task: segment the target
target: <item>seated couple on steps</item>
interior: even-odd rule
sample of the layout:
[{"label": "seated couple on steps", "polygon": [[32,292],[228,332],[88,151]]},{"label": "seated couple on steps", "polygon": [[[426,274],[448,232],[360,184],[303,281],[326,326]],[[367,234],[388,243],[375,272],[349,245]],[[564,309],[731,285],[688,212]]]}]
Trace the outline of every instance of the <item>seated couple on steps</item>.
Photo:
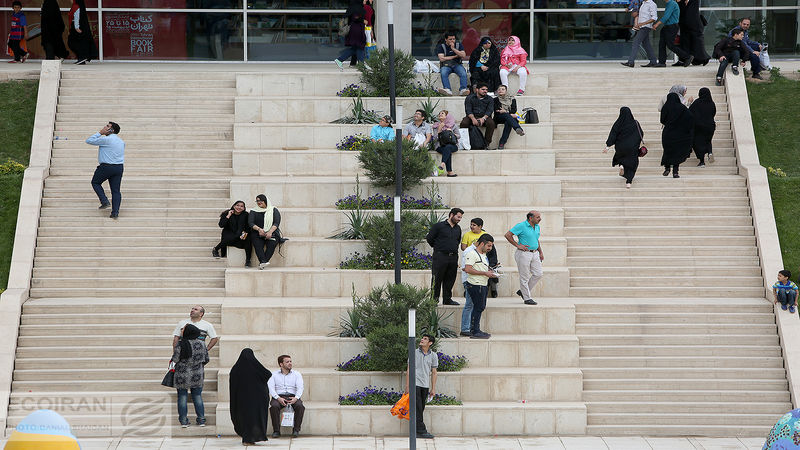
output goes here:
[{"label": "seated couple on steps", "polygon": [[230,208],[220,214],[219,226],[222,230],[220,242],[212,250],[212,255],[216,258],[227,256],[227,246],[233,246],[245,250],[245,266],[250,268],[251,249],[254,248],[259,262],[259,269],[262,270],[269,265],[276,248],[280,251],[280,246],[289,239],[283,237],[279,228],[281,219],[280,213],[263,193],[255,197],[257,205],[248,213],[244,202],[240,200],[235,202]]}]

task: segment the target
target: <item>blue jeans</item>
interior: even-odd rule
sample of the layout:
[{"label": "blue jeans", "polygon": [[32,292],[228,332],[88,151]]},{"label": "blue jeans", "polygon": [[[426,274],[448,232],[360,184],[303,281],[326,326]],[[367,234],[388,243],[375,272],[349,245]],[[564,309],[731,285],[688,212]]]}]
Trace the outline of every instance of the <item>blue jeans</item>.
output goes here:
[{"label": "blue jeans", "polygon": [[355,54],[358,61],[363,61],[365,58],[365,47],[347,46],[340,54],[337,59],[340,61],[345,62],[350,59]]},{"label": "blue jeans", "polygon": [[734,67],[738,66],[741,58],[739,50],[734,50],[729,53],[724,54],[725,58],[724,60],[720,62],[718,70],[716,76],[720,79],[724,74],[726,68],[730,63]]},{"label": "blue jeans", "polygon": [[779,302],[783,305],[794,306],[796,301],[796,294],[794,290],[790,289],[777,289],[777,297]]},{"label": "blue jeans", "polygon": [[465,295],[465,302],[464,307],[462,312],[461,323],[461,332],[470,332],[470,325],[473,308],[473,304],[468,288],[468,283],[464,282],[463,283]]},{"label": "blue jeans", "polygon": [[440,72],[443,88],[447,89],[451,89],[451,85],[449,80],[449,76],[451,73],[455,73],[459,76],[460,82],[460,90],[467,89],[467,74],[466,69],[460,64],[453,67],[441,66],[440,68]]},{"label": "blue jeans", "polygon": [[482,332],[480,328],[480,321],[482,313],[485,309],[488,290],[488,286],[474,285],[466,283],[473,304],[473,308],[471,316],[471,324],[470,331],[473,335]]},{"label": "blue jeans", "polygon": [[442,162],[445,163],[446,168],[447,172],[452,172],[452,153],[457,152],[458,150],[457,146],[453,144],[448,144],[440,146],[435,150],[442,155]]},{"label": "blue jeans", "polygon": [[[202,387],[197,388],[191,388],[192,400],[197,418],[196,420],[198,425],[206,423],[206,419],[204,413],[204,405],[202,397]],[[177,401],[179,421],[182,425],[189,423],[188,416],[188,389],[177,389],[177,395],[178,393]]]},{"label": "blue jeans", "polygon": [[498,145],[504,146],[508,140],[510,135],[511,131],[521,127],[518,120],[514,117],[507,113],[494,113],[494,120],[497,125],[503,123],[504,125],[503,131]]},{"label": "blue jeans", "polygon": [[123,172],[123,164],[109,164],[101,163],[96,169],[92,179],[91,184],[99,199],[102,204],[110,204],[102,186],[103,181],[108,180],[112,196],[112,209],[111,214],[118,215],[121,203],[121,194],[120,189]]}]

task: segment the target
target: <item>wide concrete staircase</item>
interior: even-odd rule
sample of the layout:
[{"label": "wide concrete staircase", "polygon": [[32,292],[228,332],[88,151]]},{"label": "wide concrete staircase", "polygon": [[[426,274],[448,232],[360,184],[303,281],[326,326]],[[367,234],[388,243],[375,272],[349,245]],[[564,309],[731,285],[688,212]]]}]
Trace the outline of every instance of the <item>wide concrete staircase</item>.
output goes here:
[{"label": "wide concrete staircase", "polygon": [[[628,74],[606,74],[602,79],[580,75],[550,77],[551,108],[554,122],[554,146],[557,152],[556,172],[561,178],[571,297],[575,300],[589,434],[763,436],[779,415],[792,408],[772,306],[766,301],[746,183],[738,171],[725,88],[712,86],[711,72],[703,70]],[[688,94],[695,96],[700,87],[709,87],[717,106],[717,129],[713,142],[716,161],[700,168],[694,155],[681,166],[681,178],[663,177],[659,165],[662,152],[658,101],[674,82],[688,85]],[[642,159],[630,191],[610,164],[612,152],[601,153],[620,106],[629,106],[642,127],[649,154]],[[647,87],[620,96],[613,88],[631,83]]]},{"label": "wide concrete staircase", "polygon": [[[13,426],[32,410],[47,406],[64,415],[78,435],[161,434],[213,434],[213,426],[193,433],[178,429],[163,431],[178,424],[175,418],[175,390],[159,386],[171,354],[172,331],[177,321],[187,317],[192,304],[203,303],[207,310],[206,319],[220,327],[220,298],[224,293],[224,262],[212,259],[210,249],[218,240],[217,216],[228,204],[231,167],[234,75],[223,72],[150,72],[143,69],[120,72],[104,71],[102,67],[75,69],[64,67],[61,76],[50,172],[45,184],[29,301],[24,304],[12,389],[9,426]],[[109,219],[109,210],[97,211],[98,202],[89,182],[97,162],[97,150],[83,141],[110,120],[118,122],[127,145],[122,190],[123,198],[119,220]],[[215,423],[217,348],[206,371],[205,400],[209,423]],[[158,415],[153,408],[163,408],[165,421],[146,421],[144,415]]]}]

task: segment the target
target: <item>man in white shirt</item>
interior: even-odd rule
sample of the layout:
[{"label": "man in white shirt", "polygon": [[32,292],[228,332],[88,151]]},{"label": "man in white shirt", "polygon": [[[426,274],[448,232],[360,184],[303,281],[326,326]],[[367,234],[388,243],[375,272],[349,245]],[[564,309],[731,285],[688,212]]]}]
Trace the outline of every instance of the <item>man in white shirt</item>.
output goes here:
[{"label": "man in white shirt", "polygon": [[209,341],[206,345],[208,352],[218,343],[219,338],[212,324],[202,319],[205,313],[204,307],[195,304],[190,311],[190,318],[181,320],[177,325],[173,332],[173,342],[172,347],[174,348],[182,334],[182,330],[189,322],[201,330],[201,335],[199,339],[205,341],[208,337]]},{"label": "man in white shirt", "polygon": [[471,316],[470,339],[488,339],[491,335],[485,332],[480,329],[480,321],[482,313],[485,309],[488,290],[488,278],[497,278],[497,274],[490,270],[486,253],[493,248],[494,240],[492,236],[487,233],[482,235],[475,243],[475,251],[464,254],[464,267],[463,271],[468,274],[466,286],[473,304],[473,308]]},{"label": "man in white shirt", "polygon": [[650,62],[642,67],[658,67],[655,51],[653,51],[650,41],[650,35],[654,22],[658,21],[656,3],[652,0],[644,0],[640,5],[636,23],[633,28],[636,32],[632,44],[632,50],[627,62],[620,63],[628,67],[634,67],[634,61],[638,53],[640,45],[644,48]]},{"label": "man in white shirt", "polygon": [[301,399],[304,389],[304,385],[302,375],[298,372],[292,370],[292,361],[290,355],[280,355],[277,360],[281,371],[273,373],[268,382],[269,393],[272,398],[270,402],[270,406],[269,410],[274,430],[272,437],[278,439],[281,435],[280,431],[281,419],[281,410],[288,405],[291,405],[294,411],[294,421],[292,437],[298,437],[301,428],[304,412],[304,406]]}]

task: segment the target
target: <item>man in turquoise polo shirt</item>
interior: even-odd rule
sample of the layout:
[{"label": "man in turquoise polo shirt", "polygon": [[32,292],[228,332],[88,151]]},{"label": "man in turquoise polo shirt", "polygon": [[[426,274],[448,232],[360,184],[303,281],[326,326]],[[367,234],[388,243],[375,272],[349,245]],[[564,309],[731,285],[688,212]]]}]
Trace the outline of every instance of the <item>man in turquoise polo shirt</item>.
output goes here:
[{"label": "man in turquoise polo shirt", "polygon": [[539,243],[541,214],[534,210],[527,213],[526,220],[517,224],[505,233],[505,237],[516,249],[514,257],[518,268],[520,280],[520,289],[516,292],[524,301],[528,305],[534,305],[538,303],[532,299],[531,292],[543,275],[542,264],[544,257],[541,246]]}]

